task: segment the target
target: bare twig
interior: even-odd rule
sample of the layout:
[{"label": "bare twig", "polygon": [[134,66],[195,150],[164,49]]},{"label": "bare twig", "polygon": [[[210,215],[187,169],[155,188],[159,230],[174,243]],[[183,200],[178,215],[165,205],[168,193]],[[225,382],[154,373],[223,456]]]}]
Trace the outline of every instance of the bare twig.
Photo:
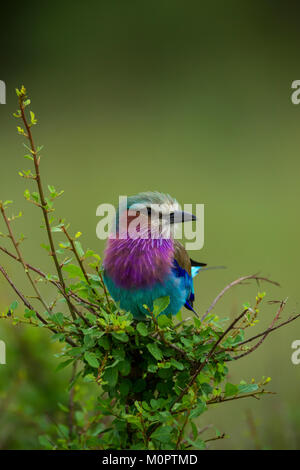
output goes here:
[{"label": "bare twig", "polygon": [[204,321],[207,316],[215,306],[217,303],[226,292],[233,287],[247,280],[253,279],[257,281],[263,281],[268,282],[274,285],[279,286],[279,283],[278,283],[267,278],[258,276],[257,274],[253,274],[253,275],[244,276],[232,282],[223,289],[214,300],[209,307],[204,315],[203,315],[201,320]]},{"label": "bare twig", "polygon": [[252,397],[256,399],[260,399],[258,398],[260,395],[267,394],[275,395],[277,393],[264,390],[258,390],[260,391],[252,392],[247,394],[230,397],[226,398],[220,397],[215,398],[206,402],[207,405],[221,403],[235,400],[244,398],[248,398]]},{"label": "bare twig", "polygon": [[236,347],[241,346],[250,342],[260,337],[265,335],[266,333],[269,334],[269,333],[278,329],[294,321],[300,317],[300,313],[291,317],[287,320],[271,328],[269,328],[264,331],[263,332],[256,335],[235,345]]},{"label": "bare twig", "polygon": [[177,323],[173,328],[176,329],[183,324],[192,319],[190,318],[192,317],[189,317]]},{"label": "bare twig", "polygon": [[205,440],[204,442],[207,443],[209,442],[218,440],[223,439],[227,436],[226,435],[225,433],[221,434],[220,436],[216,436],[216,437]]},{"label": "bare twig", "polygon": [[264,341],[270,333],[275,324],[278,320],[282,311],[284,308],[286,304],[286,300],[283,300],[281,303],[279,308],[269,328],[264,333],[259,341],[247,351],[237,356],[233,357],[234,360],[237,360],[251,353],[259,347]]}]

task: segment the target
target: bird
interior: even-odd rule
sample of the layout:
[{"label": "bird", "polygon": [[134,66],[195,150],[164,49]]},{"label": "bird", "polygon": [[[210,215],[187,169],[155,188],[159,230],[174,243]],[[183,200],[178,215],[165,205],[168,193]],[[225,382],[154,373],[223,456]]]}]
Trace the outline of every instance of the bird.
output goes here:
[{"label": "bird", "polygon": [[114,228],[109,235],[104,253],[103,266],[103,277],[105,285],[111,296],[119,305],[122,310],[129,311],[135,319],[145,320],[153,308],[153,302],[157,299],[163,297],[169,297],[169,305],[160,313],[168,316],[175,315],[184,307],[196,313],[193,307],[195,297],[193,279],[206,264],[192,260],[182,244],[174,237],[175,225],[185,222],[197,220],[194,215],[181,210],[179,203],[172,196],[156,191],[147,191],[128,197],[125,207],[117,207]]}]

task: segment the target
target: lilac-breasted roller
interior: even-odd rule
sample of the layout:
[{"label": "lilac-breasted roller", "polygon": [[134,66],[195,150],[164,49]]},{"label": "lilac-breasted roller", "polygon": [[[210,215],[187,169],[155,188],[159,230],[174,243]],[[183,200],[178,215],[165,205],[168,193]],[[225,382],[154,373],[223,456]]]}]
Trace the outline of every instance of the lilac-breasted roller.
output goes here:
[{"label": "lilac-breasted roller", "polygon": [[183,306],[193,311],[194,292],[193,278],[205,264],[191,260],[185,248],[173,237],[175,224],[196,220],[195,216],[186,212],[182,212],[177,201],[170,196],[159,192],[144,192],[127,198],[127,207],[121,208],[117,211],[116,223],[114,232],[109,236],[105,252],[103,265],[104,269],[104,281],[113,299],[120,303],[120,308],[131,312],[135,318],[144,319],[148,313],[144,306],[145,304],[152,310],[154,299],[167,296],[171,299],[169,305],[162,313],[176,315]]}]

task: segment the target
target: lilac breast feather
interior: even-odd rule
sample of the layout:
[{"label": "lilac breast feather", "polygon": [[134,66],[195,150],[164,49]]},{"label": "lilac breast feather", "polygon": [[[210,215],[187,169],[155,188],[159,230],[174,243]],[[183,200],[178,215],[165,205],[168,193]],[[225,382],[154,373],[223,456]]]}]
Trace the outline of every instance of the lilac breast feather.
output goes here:
[{"label": "lilac breast feather", "polygon": [[127,289],[137,289],[150,288],[155,284],[164,281],[171,271],[174,257],[174,245],[172,239],[166,239],[162,238],[154,239],[149,238],[145,239],[134,239],[128,238],[124,239],[109,237],[104,257],[104,268],[107,274],[114,282],[119,287]]}]

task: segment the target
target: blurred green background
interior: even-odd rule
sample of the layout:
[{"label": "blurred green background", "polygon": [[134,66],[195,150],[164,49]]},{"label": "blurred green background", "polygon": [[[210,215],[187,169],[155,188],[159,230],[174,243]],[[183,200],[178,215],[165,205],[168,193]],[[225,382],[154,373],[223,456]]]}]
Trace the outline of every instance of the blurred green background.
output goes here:
[{"label": "blurred green background", "polygon": [[[27,185],[16,173],[30,163],[23,159],[22,139],[16,135],[16,123],[11,115],[16,108],[15,87],[24,83],[30,92],[34,109],[40,122],[35,132],[39,144],[44,144],[42,170],[45,181],[67,192],[57,205],[58,215],[68,218],[74,231],[83,231],[85,244],[101,253],[105,244],[96,238],[96,208],[101,202],[116,203],[120,194],[130,195],[143,190],[157,190],[170,193],[182,203],[205,203],[205,247],[193,257],[213,265],[226,264],[227,270],[203,272],[196,280],[197,310],[202,313],[221,289],[235,278],[260,271],[281,283],[281,289],[264,285],[269,301],[289,297],[284,317],[299,310],[299,247],[300,225],[298,214],[299,194],[300,106],[293,105],[290,98],[292,81],[300,78],[299,43],[299,4],[295,1],[184,1],[69,1],[33,2],[4,12],[1,28],[2,39],[0,77],[7,84],[7,105],[0,105],[0,198],[15,200],[15,211],[22,210],[25,217],[16,223],[16,229],[29,237],[23,247],[27,261],[47,269],[49,261],[39,246],[40,216],[22,197]],[[272,376],[270,388],[278,394],[259,401],[245,400],[219,405],[203,416],[203,424],[213,423],[231,439],[212,443],[211,448],[300,448],[300,412],[298,403],[300,367],[291,363],[291,342],[300,338],[300,322],[272,334],[261,349],[231,366],[231,381]],[[59,419],[56,403],[67,401],[68,372],[55,373],[57,346],[51,345],[48,334],[12,327],[0,323],[0,338],[7,343],[7,366],[0,366],[0,448],[38,448],[37,436],[47,420]],[[215,310],[222,316],[230,316],[240,311],[244,302],[253,300],[258,288],[253,284],[231,290]],[[0,282],[1,309],[15,299],[2,278]],[[257,331],[270,323],[275,308],[266,304]],[[28,293],[21,271],[9,263],[9,272]],[[4,255],[0,253],[0,263],[8,265]]]}]

